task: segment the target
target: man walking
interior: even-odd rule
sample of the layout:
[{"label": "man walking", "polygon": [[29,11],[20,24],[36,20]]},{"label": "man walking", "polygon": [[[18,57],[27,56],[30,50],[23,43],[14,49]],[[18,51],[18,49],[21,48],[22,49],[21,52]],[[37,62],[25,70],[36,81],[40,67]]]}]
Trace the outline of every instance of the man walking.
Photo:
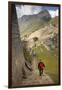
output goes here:
[{"label": "man walking", "polygon": [[38,63],[39,75],[42,76],[44,68],[45,68],[45,66],[43,62],[40,62]]}]

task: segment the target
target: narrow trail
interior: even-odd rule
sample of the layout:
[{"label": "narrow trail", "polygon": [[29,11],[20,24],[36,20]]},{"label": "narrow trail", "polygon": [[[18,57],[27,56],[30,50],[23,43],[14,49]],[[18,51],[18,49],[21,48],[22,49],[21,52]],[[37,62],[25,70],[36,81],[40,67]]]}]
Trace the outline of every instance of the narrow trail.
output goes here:
[{"label": "narrow trail", "polygon": [[23,79],[21,86],[22,84],[22,86],[29,85],[40,85],[47,84],[45,85],[50,84],[54,84],[54,82],[50,77],[50,76],[44,73],[42,76],[36,75],[32,75],[28,76],[28,78],[27,79]]}]

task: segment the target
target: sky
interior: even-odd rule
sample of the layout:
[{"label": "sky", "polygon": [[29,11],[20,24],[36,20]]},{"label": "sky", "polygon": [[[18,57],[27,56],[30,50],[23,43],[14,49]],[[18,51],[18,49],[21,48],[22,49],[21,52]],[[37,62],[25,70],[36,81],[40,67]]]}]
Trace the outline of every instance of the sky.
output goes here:
[{"label": "sky", "polygon": [[30,15],[37,14],[41,11],[46,9],[47,10],[48,10],[52,18],[56,16],[58,16],[59,12],[59,10],[57,6],[53,7],[55,6],[41,6],[29,5],[16,5],[16,9],[18,18],[22,17],[24,15]]}]

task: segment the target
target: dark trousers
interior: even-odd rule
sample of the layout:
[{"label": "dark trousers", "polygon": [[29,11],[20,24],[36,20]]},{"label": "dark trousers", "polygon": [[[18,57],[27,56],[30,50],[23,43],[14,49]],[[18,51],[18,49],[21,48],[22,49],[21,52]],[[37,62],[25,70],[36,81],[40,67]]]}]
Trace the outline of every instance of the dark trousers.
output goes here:
[{"label": "dark trousers", "polygon": [[43,72],[43,68],[42,70],[39,70],[39,75],[42,76]]}]

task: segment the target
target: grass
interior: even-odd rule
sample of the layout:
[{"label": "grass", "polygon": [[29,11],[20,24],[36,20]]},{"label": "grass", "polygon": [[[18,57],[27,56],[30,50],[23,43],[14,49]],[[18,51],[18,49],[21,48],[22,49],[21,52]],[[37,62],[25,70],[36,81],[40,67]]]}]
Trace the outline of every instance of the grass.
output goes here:
[{"label": "grass", "polygon": [[[58,84],[58,72],[59,74],[58,69],[58,58],[55,51],[49,51],[42,45],[40,46],[36,47],[38,48],[33,48],[33,50],[35,50],[38,61],[40,58],[43,63],[44,61],[45,67],[45,72],[52,78],[56,85],[57,82]],[[42,49],[42,50],[41,51],[41,49]],[[55,52],[55,53],[54,54],[54,52]]]}]

